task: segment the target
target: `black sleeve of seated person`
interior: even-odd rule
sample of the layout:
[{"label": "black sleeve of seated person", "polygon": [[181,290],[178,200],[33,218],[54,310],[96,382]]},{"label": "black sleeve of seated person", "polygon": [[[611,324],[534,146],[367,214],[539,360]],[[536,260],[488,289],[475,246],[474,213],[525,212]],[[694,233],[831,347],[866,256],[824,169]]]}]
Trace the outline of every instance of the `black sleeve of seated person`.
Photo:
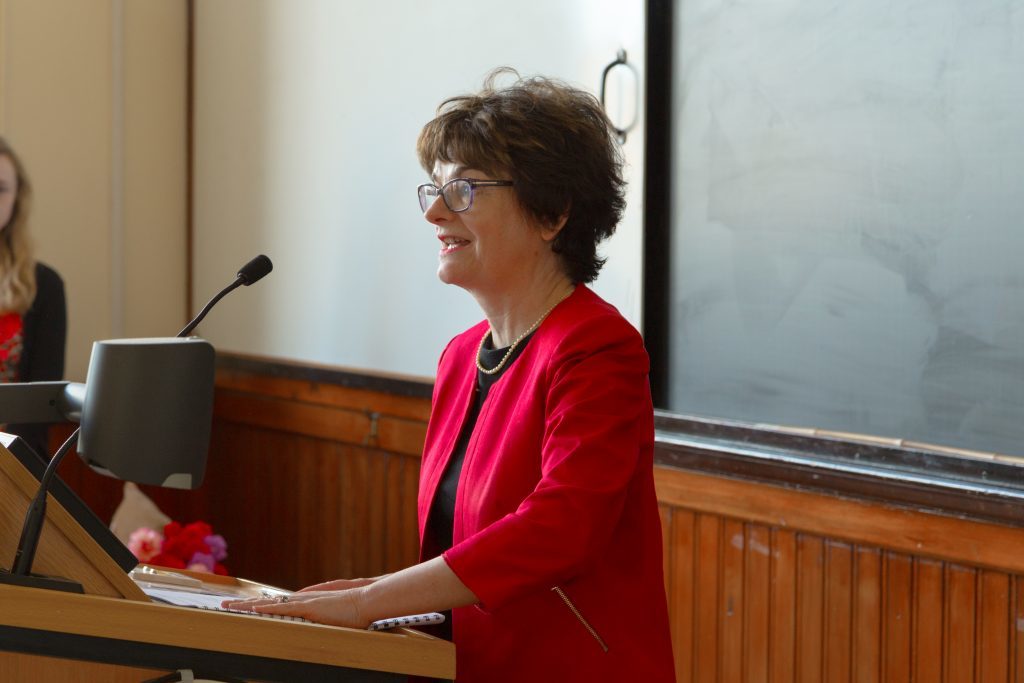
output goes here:
[{"label": "black sleeve of seated person", "polygon": [[[64,370],[67,320],[64,284],[60,276],[56,271],[42,263],[36,263],[37,294],[30,309],[23,317],[23,353],[17,376],[21,382],[58,381],[63,378]],[[7,431],[22,437],[40,456],[47,460],[51,455],[48,451],[48,425],[44,424],[8,425]]]}]

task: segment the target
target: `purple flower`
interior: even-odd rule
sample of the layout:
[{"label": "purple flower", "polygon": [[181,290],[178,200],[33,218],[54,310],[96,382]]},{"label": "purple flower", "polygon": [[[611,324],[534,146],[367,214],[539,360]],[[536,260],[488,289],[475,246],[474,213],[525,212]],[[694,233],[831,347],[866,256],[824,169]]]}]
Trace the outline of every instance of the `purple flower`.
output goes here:
[{"label": "purple flower", "polygon": [[207,553],[195,552],[188,564],[188,569],[196,571],[204,571],[212,573],[214,571],[215,561],[213,556]]},{"label": "purple flower", "polygon": [[204,542],[208,547],[210,553],[215,561],[222,561],[228,556],[226,551],[227,545],[225,540],[220,534],[212,534],[205,537]]}]

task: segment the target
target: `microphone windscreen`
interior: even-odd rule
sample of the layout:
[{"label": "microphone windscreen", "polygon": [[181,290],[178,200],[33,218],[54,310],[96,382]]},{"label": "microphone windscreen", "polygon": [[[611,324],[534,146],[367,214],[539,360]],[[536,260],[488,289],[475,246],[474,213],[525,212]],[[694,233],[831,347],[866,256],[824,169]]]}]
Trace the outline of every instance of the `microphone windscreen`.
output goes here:
[{"label": "microphone windscreen", "polygon": [[237,274],[238,277],[242,278],[244,286],[248,286],[258,281],[272,271],[273,265],[270,259],[266,256],[261,254],[251,260],[243,266]]}]

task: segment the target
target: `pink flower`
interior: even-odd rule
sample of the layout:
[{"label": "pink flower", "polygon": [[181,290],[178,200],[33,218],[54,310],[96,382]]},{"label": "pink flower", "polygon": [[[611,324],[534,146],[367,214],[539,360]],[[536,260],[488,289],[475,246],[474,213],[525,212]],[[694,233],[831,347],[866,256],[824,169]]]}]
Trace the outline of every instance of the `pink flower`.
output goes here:
[{"label": "pink flower", "polygon": [[128,548],[136,557],[141,562],[146,562],[157,556],[161,551],[163,543],[163,536],[158,532],[146,527],[142,527],[134,531],[129,537]]}]

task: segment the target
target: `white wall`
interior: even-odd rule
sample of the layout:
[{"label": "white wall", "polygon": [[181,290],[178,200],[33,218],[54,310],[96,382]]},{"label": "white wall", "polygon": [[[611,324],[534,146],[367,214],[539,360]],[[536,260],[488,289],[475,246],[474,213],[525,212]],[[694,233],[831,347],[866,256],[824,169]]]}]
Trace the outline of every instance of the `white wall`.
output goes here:
[{"label": "white wall", "polygon": [[23,157],[36,190],[32,226],[40,259],[56,267],[65,280],[70,311],[66,377],[83,380],[93,340],[115,337],[175,334],[184,322],[186,293],[185,222],[186,157],[185,122],[186,11],[184,3],[111,0],[0,0],[0,131]]},{"label": "white wall", "polygon": [[[466,292],[441,285],[435,277],[437,244],[415,201],[415,187],[426,179],[415,158],[415,138],[442,98],[479,88],[485,73],[497,65],[511,65],[524,74],[556,76],[597,93],[603,68],[623,47],[643,84],[644,3],[639,0],[527,0],[509,4],[444,0],[431,3],[315,0],[206,0],[196,4],[195,179],[195,248],[193,298],[197,307],[233,278],[238,266],[263,251],[275,261],[275,272],[262,283],[228,297],[197,331],[222,350],[431,377],[441,348],[449,338],[482,317]],[[638,325],[641,306],[642,91],[638,86],[614,90],[628,100],[611,102],[617,109],[639,107],[640,121],[625,146],[631,183],[626,220],[604,250],[610,260],[595,287]],[[628,87],[632,82],[617,68],[616,73]]]}]

